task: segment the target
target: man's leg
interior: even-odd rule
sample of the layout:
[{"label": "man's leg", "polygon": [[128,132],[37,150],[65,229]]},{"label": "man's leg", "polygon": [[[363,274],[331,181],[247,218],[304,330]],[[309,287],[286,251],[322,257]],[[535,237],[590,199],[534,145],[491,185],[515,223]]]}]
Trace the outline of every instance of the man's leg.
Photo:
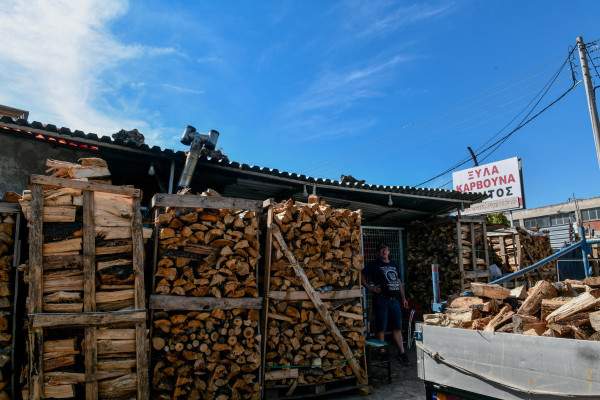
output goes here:
[{"label": "man's leg", "polygon": [[[376,336],[378,340],[383,341],[385,340],[385,331],[387,326],[388,314],[388,309],[384,299],[374,298],[373,305],[375,310],[376,324],[377,331]],[[379,355],[380,357],[385,355],[385,348],[382,348]]]},{"label": "man's leg", "polygon": [[403,344],[403,338],[402,331],[400,330],[393,330],[393,338],[397,345],[399,350],[399,354],[403,354],[405,351]]}]

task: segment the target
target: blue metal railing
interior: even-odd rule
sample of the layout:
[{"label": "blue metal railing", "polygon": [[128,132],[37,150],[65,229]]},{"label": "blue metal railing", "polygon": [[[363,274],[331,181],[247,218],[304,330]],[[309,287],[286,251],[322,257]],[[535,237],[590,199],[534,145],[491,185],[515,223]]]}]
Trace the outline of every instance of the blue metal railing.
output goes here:
[{"label": "blue metal railing", "polygon": [[580,229],[580,235],[582,240],[560,250],[556,253],[530,266],[508,275],[502,277],[488,284],[498,284],[524,274],[528,272],[536,269],[551,261],[552,261],[569,252],[581,246],[583,255],[582,255],[586,278],[591,276],[591,268],[589,265],[588,255],[590,251],[589,244],[600,244],[600,239],[592,239],[586,241],[582,226]]}]

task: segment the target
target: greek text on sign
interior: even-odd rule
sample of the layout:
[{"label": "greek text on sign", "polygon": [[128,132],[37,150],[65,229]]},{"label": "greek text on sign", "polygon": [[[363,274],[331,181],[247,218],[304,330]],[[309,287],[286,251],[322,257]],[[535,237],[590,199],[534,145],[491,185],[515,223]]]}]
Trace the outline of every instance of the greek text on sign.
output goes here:
[{"label": "greek text on sign", "polygon": [[463,214],[471,214],[490,213],[515,209],[523,208],[523,197],[522,190],[520,161],[518,157],[513,158],[479,166],[453,173],[453,178],[454,190],[462,192],[482,192],[491,196],[478,205],[474,205],[471,209],[464,210]]}]

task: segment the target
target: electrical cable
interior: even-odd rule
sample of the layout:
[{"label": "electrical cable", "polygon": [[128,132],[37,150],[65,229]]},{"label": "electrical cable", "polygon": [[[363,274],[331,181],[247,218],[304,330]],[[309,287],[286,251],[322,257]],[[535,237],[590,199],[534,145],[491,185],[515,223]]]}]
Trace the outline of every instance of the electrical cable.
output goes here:
[{"label": "electrical cable", "polygon": [[[498,146],[493,150],[480,161],[483,161],[495,151],[513,134],[519,130],[564,97],[581,82],[578,82],[573,85],[557,99],[551,103],[527,121],[522,120],[520,124],[511,132],[500,139],[477,154],[478,155],[482,154],[495,146]],[[555,75],[549,86],[547,88],[545,92],[534,106],[524,118],[528,117],[543,98],[558,77],[560,72],[569,60],[575,50],[574,48],[568,53],[568,57],[563,64],[560,69]],[[467,161],[453,167],[415,186],[418,187],[448,173],[466,163]]]},{"label": "electrical cable", "polygon": [[[488,110],[444,128],[406,143],[389,148],[384,151],[378,150],[365,153],[364,155],[374,154],[373,156],[359,160],[359,161],[344,164],[337,168],[342,168],[346,169],[356,165],[361,164],[389,153],[412,144],[460,125],[483,116],[530,96],[535,93],[539,94],[541,90],[536,90],[518,98]],[[401,142],[422,134],[438,126],[438,125],[433,127],[388,144],[388,146]],[[380,163],[386,160],[381,160],[374,164]],[[570,80],[570,77],[561,81]],[[332,168],[328,168],[326,171],[332,170]],[[452,136],[458,133],[448,135]],[[467,161],[471,159],[468,157]],[[497,136],[500,132],[494,136]]]},{"label": "electrical cable", "polygon": [[562,55],[555,58],[533,68],[523,73],[517,75],[503,82],[492,87],[467,98],[444,109],[398,129],[370,141],[354,147],[339,154],[331,157],[315,164],[310,165],[308,169],[314,169],[315,166],[323,163],[323,161],[327,161],[330,159],[335,159],[343,156],[349,153],[363,149],[365,144],[379,141],[383,138],[412,126],[418,123],[426,120],[443,112],[451,109],[463,103],[504,85],[547,65],[565,56]]}]

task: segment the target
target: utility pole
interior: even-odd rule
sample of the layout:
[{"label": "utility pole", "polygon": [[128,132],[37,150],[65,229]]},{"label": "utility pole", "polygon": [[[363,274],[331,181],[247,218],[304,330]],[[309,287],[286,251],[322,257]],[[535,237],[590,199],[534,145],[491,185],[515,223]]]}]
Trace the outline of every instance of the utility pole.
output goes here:
[{"label": "utility pole", "polygon": [[600,123],[596,103],[595,93],[591,78],[589,71],[585,47],[585,44],[582,37],[578,37],[577,40],[578,48],[584,83],[585,85],[590,115],[594,136],[595,143],[599,165],[600,167]]}]

